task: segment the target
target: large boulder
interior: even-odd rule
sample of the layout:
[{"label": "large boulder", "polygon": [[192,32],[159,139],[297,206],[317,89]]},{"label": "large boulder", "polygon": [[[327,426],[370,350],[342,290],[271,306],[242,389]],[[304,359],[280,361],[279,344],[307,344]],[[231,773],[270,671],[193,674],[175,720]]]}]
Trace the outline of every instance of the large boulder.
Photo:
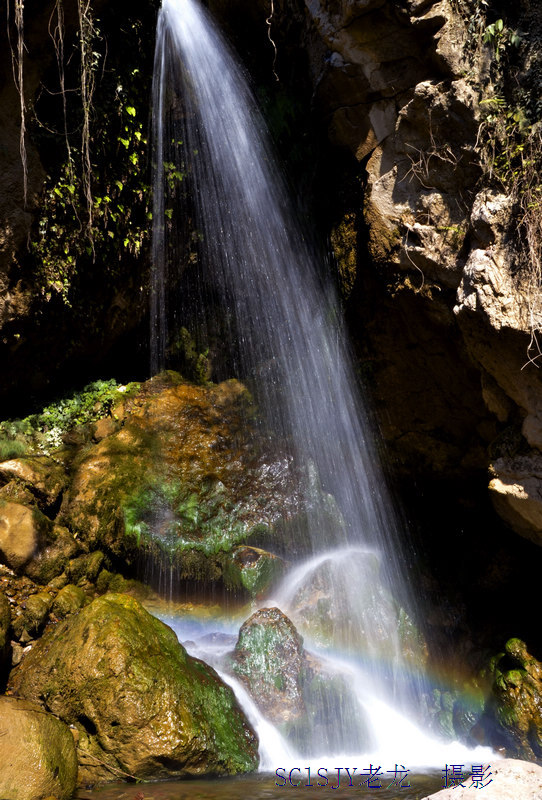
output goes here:
[{"label": "large boulder", "polygon": [[343,752],[350,750],[362,751],[368,742],[366,722],[345,676],[303,649],[303,640],[289,618],[276,607],[261,609],[255,613],[242,625],[232,659],[233,671],[245,685],[253,699],[266,717],[273,721],[298,752],[308,756],[318,748]]},{"label": "large boulder", "polygon": [[[477,800],[481,797],[487,800],[539,800],[542,795],[542,767],[536,764],[517,760],[507,759],[488,765],[481,765],[489,768],[483,772],[484,776],[483,781],[479,783],[468,778],[460,785],[452,785],[440,791],[425,797],[421,800]],[[483,794],[478,793],[483,787]]]},{"label": "large boulder", "polygon": [[493,676],[492,696],[488,705],[488,713],[496,725],[498,735],[505,747],[508,755],[529,760],[538,760],[542,758],[542,665],[528,653],[525,643],[515,638],[509,640],[505,646],[505,652],[500,654],[492,660],[491,669]]},{"label": "large boulder", "polygon": [[53,715],[44,711],[39,705],[11,697],[0,696],[0,797],[4,800],[42,800],[53,796],[58,800],[68,800],[75,790],[77,777],[77,759],[74,739],[68,727]]},{"label": "large boulder", "polygon": [[258,763],[257,741],[231,691],[210,667],[188,656],[170,628],[152,616],[132,597],[110,594],[99,598],[43,636],[12,674],[9,687],[17,696],[37,701],[46,709],[77,729],[78,739],[79,781],[85,784],[128,777],[142,778],[237,773],[255,769]]},{"label": "large boulder", "polygon": [[248,392],[236,379],[205,387],[186,383],[175,373],[165,373],[144,384],[139,394],[113,410],[118,424],[92,446],[83,449],[75,458],[73,480],[62,505],[61,518],[90,547],[134,563],[142,552],[174,567],[181,579],[213,582],[222,581],[233,588],[242,587],[253,595],[262,592],[281,571],[281,563],[262,550],[244,554],[238,548],[248,544],[260,546],[272,537],[275,527],[297,517],[301,501],[295,478],[288,459],[264,451],[255,444],[252,401]]},{"label": "large boulder", "polygon": [[245,684],[261,709],[267,717],[277,724],[297,718],[305,712],[301,686],[303,674],[304,661],[303,640],[290,620],[277,608],[266,608],[256,612],[241,627],[234,653],[234,662],[233,669]]}]

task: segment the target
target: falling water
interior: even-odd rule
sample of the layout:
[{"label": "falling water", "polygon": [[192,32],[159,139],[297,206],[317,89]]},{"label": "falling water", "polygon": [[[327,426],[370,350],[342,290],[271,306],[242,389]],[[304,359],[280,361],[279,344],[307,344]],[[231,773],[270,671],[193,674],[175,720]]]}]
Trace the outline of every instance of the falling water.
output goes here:
[{"label": "falling water", "polygon": [[[290,615],[308,639],[352,657],[362,655],[365,700],[391,704],[405,712],[412,701],[412,684],[400,678],[404,673],[403,642],[397,631],[408,618],[403,608],[411,606],[402,578],[396,519],[378,463],[363,402],[356,392],[356,381],[334,290],[324,278],[305,233],[300,227],[274,157],[258,107],[239,64],[202,7],[194,0],[164,0],[158,24],[154,85],[155,178],[154,183],[154,271],[152,289],[152,370],[164,368],[168,343],[168,284],[179,279],[175,272],[181,256],[176,230],[188,231],[185,198],[190,196],[197,237],[197,259],[214,296],[220,296],[232,340],[236,370],[255,387],[265,426],[287,442],[297,464],[305,471],[309,514],[307,559],[276,589],[275,602]],[[315,619],[309,596],[314,592],[326,598],[327,620]],[[368,715],[374,745],[383,737]],[[190,298],[205,305],[201,287]],[[310,743],[316,755],[319,742]]]}]

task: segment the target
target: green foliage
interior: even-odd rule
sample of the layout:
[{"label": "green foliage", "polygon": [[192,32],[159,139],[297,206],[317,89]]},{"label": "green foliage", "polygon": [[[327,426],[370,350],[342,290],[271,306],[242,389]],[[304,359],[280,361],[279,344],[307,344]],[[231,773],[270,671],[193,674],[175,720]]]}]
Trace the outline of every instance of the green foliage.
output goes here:
[{"label": "green foliage", "polygon": [[510,47],[518,48],[521,43],[521,36],[518,31],[512,30],[505,26],[503,19],[499,18],[495,22],[488,25],[485,30],[483,36],[483,42],[491,46],[494,52],[496,61],[499,62],[505,50]]},{"label": "green foliage", "polygon": [[209,355],[209,349],[205,348],[202,352],[198,348],[195,339],[184,326],[180,328],[168,350],[168,361],[174,365],[187,379],[199,385],[206,385],[210,382],[211,366]]},{"label": "green foliage", "polygon": [[[84,283],[101,272],[114,284],[133,262],[146,254],[150,239],[150,189],[148,180],[147,133],[150,71],[143,62],[152,54],[152,23],[154,14],[151,3],[144,11],[127,16],[115,7],[105,9],[99,32],[94,19],[85,42],[83,34],[89,26],[83,26],[79,41],[71,44],[72,49],[85,55],[85,74],[75,72],[75,61],[66,43],[60,85],[64,108],[62,113],[54,93],[43,94],[35,109],[38,126],[33,133],[48,172],[38,224],[30,245],[34,271],[37,275],[45,298],[58,297],[68,306],[82,305],[82,299],[87,293]],[[59,159],[59,150],[65,152],[65,159]],[[82,103],[86,94],[92,102]],[[63,113],[64,124],[58,119]]]},{"label": "green foliage", "polygon": [[62,446],[64,434],[79,425],[84,425],[111,414],[113,406],[126,396],[139,388],[139,384],[132,383],[124,387],[112,379],[107,381],[100,380],[86,386],[81,392],[77,392],[46,407],[39,413],[20,419],[0,421],[0,461],[33,452],[48,453]]}]

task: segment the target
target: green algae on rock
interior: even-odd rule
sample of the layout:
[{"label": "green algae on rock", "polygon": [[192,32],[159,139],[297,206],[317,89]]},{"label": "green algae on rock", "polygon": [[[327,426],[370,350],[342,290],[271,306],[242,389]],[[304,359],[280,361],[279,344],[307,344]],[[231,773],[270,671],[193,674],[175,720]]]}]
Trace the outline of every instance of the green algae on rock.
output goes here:
[{"label": "green algae on rock", "polygon": [[36,701],[78,730],[79,781],[83,783],[121,779],[127,776],[139,778],[175,777],[246,772],[258,767],[257,741],[231,691],[208,665],[187,655],[170,628],[152,616],[134,599],[125,595],[108,594],[98,599],[48,632],[34,647],[11,676],[10,688],[16,695]]},{"label": "green algae on rock", "polygon": [[235,649],[233,669],[246,685],[259,706],[270,719],[276,723],[291,721],[305,713],[301,684],[304,661],[303,640],[290,620],[277,608],[266,608],[256,612],[242,625]]},{"label": "green algae on rock", "polygon": [[67,725],[51,714],[46,712],[37,704],[11,697],[0,696],[0,716],[2,727],[0,739],[0,795],[3,800],[43,800],[52,796],[60,800],[68,800],[75,790],[77,777],[77,759],[73,737]]},{"label": "green algae on rock", "polygon": [[531,760],[538,760],[542,758],[542,665],[528,653],[526,644],[519,639],[514,638],[507,641],[504,652],[492,659],[490,669],[493,675],[492,695],[487,710],[495,724],[509,756]]},{"label": "green algae on rock", "polygon": [[183,580],[223,581],[229,588],[241,588],[252,594],[260,593],[281,573],[281,561],[262,551],[249,570],[236,547],[259,544],[263,538],[273,539],[276,526],[300,518],[300,492],[289,461],[283,456],[263,452],[252,435],[254,410],[250,396],[244,385],[233,379],[217,385],[198,386],[185,382],[177,374],[168,371],[143,384],[140,392],[112,410],[119,426],[95,443],[79,449],[73,461],[74,478],[64,497],[60,519],[73,530],[77,530],[85,545],[133,564],[142,553],[173,568]]}]

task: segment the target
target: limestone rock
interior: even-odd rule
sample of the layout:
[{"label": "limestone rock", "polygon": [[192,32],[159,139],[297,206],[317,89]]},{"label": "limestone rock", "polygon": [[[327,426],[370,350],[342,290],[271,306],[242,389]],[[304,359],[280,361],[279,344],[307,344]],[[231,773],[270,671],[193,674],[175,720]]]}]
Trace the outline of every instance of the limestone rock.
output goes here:
[{"label": "limestone rock", "polygon": [[465,782],[465,788],[459,786],[447,788],[423,798],[423,800],[479,800],[480,796],[487,800],[539,800],[542,795],[542,767],[533,763],[512,759],[494,761],[490,766],[491,782],[483,786],[483,795],[480,795],[480,791],[469,778]]},{"label": "limestone rock", "polygon": [[5,800],[42,800],[53,796],[59,800],[69,800],[75,790],[77,777],[77,759],[73,737],[68,727],[53,715],[44,711],[39,705],[11,697],[0,696],[0,796]]},{"label": "limestone rock", "polygon": [[145,611],[137,601],[128,596],[110,594],[99,598],[43,636],[12,674],[10,685],[16,695],[41,702],[44,707],[78,730],[79,781],[83,783],[124,778],[127,773],[138,778],[236,773],[254,769],[257,764],[257,741],[230,691],[211,668],[188,656],[171,629]]}]

